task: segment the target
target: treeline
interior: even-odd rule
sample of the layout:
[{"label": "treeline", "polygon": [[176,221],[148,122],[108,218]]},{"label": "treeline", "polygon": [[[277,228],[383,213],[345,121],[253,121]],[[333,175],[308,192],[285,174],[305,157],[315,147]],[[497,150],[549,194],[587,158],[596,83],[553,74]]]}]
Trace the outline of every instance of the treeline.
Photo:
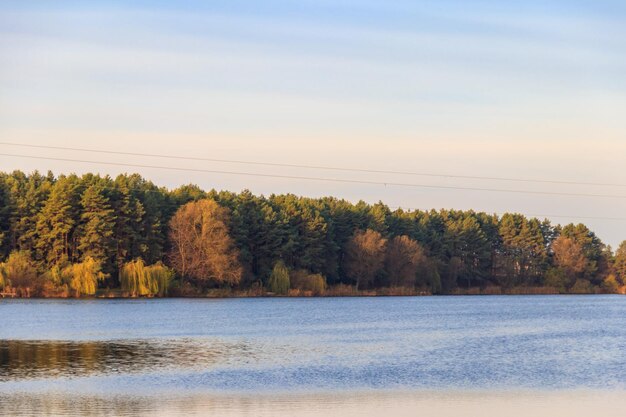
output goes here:
[{"label": "treeline", "polygon": [[199,295],[214,291],[236,291],[243,294],[305,294],[518,292],[624,293],[626,281],[626,242],[615,253],[583,224],[558,225],[517,214],[496,215],[471,211],[444,210],[418,211],[392,210],[384,204],[353,203],[330,197],[315,199],[286,195],[256,196],[248,192],[204,191],[192,184],[172,190],[157,186],[136,174],[113,178],[94,175],[25,174],[19,171],[0,175],[0,289],[26,296],[51,296],[90,295],[98,292],[134,296]]}]

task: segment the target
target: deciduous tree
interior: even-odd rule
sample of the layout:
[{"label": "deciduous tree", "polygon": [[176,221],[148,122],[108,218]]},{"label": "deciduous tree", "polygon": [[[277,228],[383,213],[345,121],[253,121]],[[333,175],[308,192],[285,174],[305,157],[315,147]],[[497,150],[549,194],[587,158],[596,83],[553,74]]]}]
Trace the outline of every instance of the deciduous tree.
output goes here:
[{"label": "deciduous tree", "polygon": [[169,236],[172,247],[169,256],[171,264],[182,277],[190,279],[199,284],[223,284],[234,285],[239,283],[242,275],[242,267],[239,261],[239,252],[235,246],[228,229],[229,217],[228,209],[220,206],[213,200],[206,199],[188,203],[180,208],[170,221],[170,231]]},{"label": "deciduous tree", "polygon": [[553,243],[552,248],[554,255],[555,265],[563,270],[568,279],[568,284],[571,285],[586,271],[588,261],[584,254],[582,246],[573,239],[563,236],[559,236]]},{"label": "deciduous tree", "polygon": [[283,261],[278,261],[275,265],[270,276],[268,283],[268,289],[272,292],[276,294],[282,295],[286,295],[290,288],[290,278],[289,271],[285,265]]},{"label": "deciduous tree", "polygon": [[427,260],[424,250],[418,243],[407,236],[403,235],[392,238],[387,245],[385,259],[385,269],[388,279],[388,283],[392,286],[414,287],[416,283],[416,275],[419,268],[422,267]]},{"label": "deciduous tree", "polygon": [[347,276],[353,280],[356,284],[357,289],[370,286],[373,282],[376,275],[382,268],[384,263],[387,240],[383,238],[380,233],[370,229],[364,231],[359,230],[355,233],[348,243],[345,252],[344,268]]}]

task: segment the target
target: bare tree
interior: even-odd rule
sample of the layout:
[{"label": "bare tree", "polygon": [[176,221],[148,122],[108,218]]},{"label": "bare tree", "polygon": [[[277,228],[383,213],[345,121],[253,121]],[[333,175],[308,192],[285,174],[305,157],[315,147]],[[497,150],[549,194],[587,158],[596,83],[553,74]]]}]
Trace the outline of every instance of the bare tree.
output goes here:
[{"label": "bare tree", "polygon": [[235,246],[228,229],[229,217],[228,209],[220,206],[213,200],[207,199],[189,203],[181,207],[171,219],[169,236],[172,246],[169,256],[171,265],[182,277],[191,279],[199,283],[229,284],[233,285],[239,283],[243,270],[239,260],[239,252]]},{"label": "bare tree", "polygon": [[345,271],[347,276],[356,282],[356,288],[370,286],[376,275],[382,268],[385,256],[385,249],[387,240],[383,238],[381,234],[371,229],[364,231],[358,230],[347,243],[344,264]]}]

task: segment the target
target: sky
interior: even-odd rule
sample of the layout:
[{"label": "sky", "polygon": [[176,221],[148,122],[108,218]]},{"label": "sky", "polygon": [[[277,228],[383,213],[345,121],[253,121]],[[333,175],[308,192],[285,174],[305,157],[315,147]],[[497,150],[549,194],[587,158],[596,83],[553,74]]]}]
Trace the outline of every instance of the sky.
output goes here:
[{"label": "sky", "polygon": [[[614,247],[626,237],[626,3],[622,1],[490,1],[484,0],[390,1],[82,1],[0,1],[0,143],[0,170],[117,174],[137,171],[160,186],[174,187],[192,182],[206,189],[249,190],[257,194],[290,193],[313,197],[330,195],[354,201],[384,202],[393,207],[471,209],[493,213],[518,212],[563,223],[583,222]],[[52,146],[237,161],[410,172],[418,175],[328,170],[21,147],[5,143]],[[449,176],[530,179],[544,182],[526,182]],[[314,180],[310,178],[342,179],[364,183]],[[71,159],[64,161],[28,158],[32,156]]]}]

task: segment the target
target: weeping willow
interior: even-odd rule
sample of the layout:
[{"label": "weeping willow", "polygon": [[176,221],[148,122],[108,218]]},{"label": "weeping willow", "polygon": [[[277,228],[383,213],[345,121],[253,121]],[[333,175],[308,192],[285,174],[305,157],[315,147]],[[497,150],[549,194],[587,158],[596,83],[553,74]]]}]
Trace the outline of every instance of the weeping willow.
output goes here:
[{"label": "weeping willow", "polygon": [[106,277],[104,273],[101,272],[101,263],[88,256],[83,262],[70,265],[63,269],[62,274],[64,280],[75,293],[77,297],[81,295],[91,295],[95,294],[97,288],[98,282]]},{"label": "weeping willow", "polygon": [[166,266],[161,262],[155,264],[147,267],[149,277],[156,285],[156,291],[155,295],[162,297],[167,295],[169,287],[173,279],[174,275],[174,271]]},{"label": "weeping willow", "polygon": [[162,296],[166,295],[170,284],[174,276],[174,272],[160,262],[154,265],[146,266],[142,259],[138,259],[124,264],[120,270],[120,282],[122,289],[134,297],[141,296],[153,296],[155,295]]},{"label": "weeping willow", "polygon": [[286,266],[282,261],[278,261],[275,265],[271,274],[268,284],[269,290],[275,294],[286,295],[290,288],[290,281],[289,272]]}]

